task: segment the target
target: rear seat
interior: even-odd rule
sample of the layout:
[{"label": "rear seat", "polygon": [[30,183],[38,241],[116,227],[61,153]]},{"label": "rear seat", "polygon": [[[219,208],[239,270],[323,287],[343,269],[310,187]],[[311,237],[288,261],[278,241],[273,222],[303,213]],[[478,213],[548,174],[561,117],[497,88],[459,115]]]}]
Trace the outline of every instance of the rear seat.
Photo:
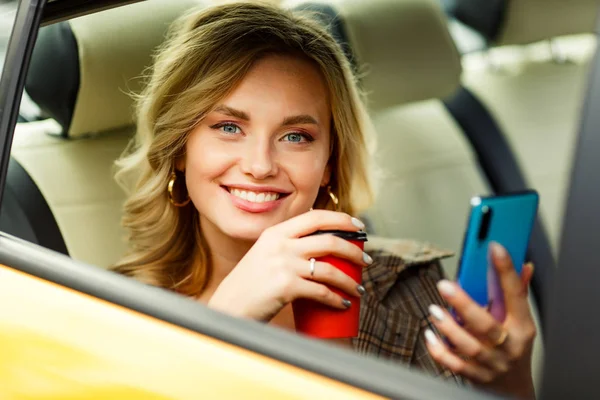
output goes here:
[{"label": "rear seat", "polygon": [[485,34],[492,47],[488,50],[463,56],[463,82],[482,102],[493,116],[508,140],[527,179],[541,194],[541,213],[546,224],[554,253],[558,251],[563,215],[580,118],[580,114],[586,91],[588,71],[596,48],[596,40],[593,32],[600,1],[590,0],[572,2],[525,0],[502,2],[502,6],[483,14],[477,2],[466,0],[456,0],[455,16]]},{"label": "rear seat", "polygon": [[70,255],[78,260],[105,268],[119,259],[125,249],[120,222],[124,194],[113,178],[113,162],[124,150],[134,131],[132,99],[125,93],[139,89],[140,77],[144,69],[151,64],[150,54],[154,48],[162,42],[169,23],[177,16],[192,6],[200,4],[198,0],[151,0],[79,18],[42,28],[34,52],[25,89],[32,98],[52,119],[37,122],[17,124],[11,155],[27,171],[43,195],[56,219]]}]

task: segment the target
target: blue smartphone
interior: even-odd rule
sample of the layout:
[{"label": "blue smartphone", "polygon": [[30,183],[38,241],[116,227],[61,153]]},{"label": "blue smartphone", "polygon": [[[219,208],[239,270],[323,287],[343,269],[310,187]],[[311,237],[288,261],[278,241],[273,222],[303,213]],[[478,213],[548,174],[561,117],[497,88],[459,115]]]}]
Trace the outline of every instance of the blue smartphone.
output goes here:
[{"label": "blue smartphone", "polygon": [[457,274],[457,282],[478,304],[487,308],[498,321],[503,321],[506,313],[503,293],[497,275],[489,257],[488,249],[490,242],[496,242],[504,246],[510,255],[516,270],[519,275],[525,261],[531,234],[537,214],[539,202],[539,195],[534,189],[502,195],[485,197],[474,197],[471,201],[471,208],[467,228],[463,242],[463,247]]}]

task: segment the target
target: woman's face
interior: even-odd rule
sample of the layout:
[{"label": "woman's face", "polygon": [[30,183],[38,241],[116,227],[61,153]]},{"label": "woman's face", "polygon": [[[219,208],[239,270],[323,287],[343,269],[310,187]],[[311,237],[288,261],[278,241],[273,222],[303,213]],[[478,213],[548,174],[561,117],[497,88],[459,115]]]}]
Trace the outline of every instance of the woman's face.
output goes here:
[{"label": "woman's face", "polygon": [[187,143],[184,166],[188,192],[201,217],[203,230],[217,230],[232,238],[246,240],[256,240],[265,229],[307,211],[313,206],[320,188],[328,183],[330,176],[328,165],[330,150],[330,108],[326,85],[318,68],[309,61],[298,57],[283,55],[270,55],[256,62],[238,87],[227,97],[192,132]]}]

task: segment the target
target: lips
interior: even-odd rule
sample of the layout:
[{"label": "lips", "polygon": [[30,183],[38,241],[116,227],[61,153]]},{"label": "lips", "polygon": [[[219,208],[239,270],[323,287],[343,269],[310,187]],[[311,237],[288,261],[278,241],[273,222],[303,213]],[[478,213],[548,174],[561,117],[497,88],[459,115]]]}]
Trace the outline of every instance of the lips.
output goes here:
[{"label": "lips", "polygon": [[275,210],[290,193],[281,191],[280,189],[272,187],[256,187],[256,188],[247,186],[243,187],[237,186],[221,186],[226,191],[227,191],[235,207],[246,212],[255,213],[262,213]]}]

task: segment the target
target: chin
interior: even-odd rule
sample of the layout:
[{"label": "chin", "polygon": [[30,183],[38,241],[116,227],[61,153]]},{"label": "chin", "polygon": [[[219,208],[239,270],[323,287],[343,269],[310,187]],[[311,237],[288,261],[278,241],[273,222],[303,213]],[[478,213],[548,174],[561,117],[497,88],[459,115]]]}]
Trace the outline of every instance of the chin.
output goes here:
[{"label": "chin", "polygon": [[250,241],[255,242],[260,236],[264,231],[264,230],[273,225],[260,226],[254,225],[248,226],[237,226],[233,229],[227,229],[223,231],[226,235],[233,239],[245,241]]}]

